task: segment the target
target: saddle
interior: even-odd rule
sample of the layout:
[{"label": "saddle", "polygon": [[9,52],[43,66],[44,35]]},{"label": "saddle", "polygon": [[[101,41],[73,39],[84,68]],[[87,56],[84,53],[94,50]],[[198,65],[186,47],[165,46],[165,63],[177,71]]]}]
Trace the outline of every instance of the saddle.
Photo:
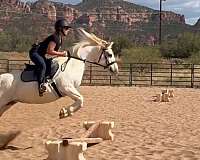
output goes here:
[{"label": "saddle", "polygon": [[[37,74],[37,66],[35,65],[25,64],[25,68],[22,72],[21,75],[21,80],[25,82],[27,82],[38,81]],[[46,63],[47,67],[45,78],[46,80],[48,79],[52,79],[56,73],[59,68],[59,64],[56,62],[51,61],[54,59],[50,58],[52,59],[47,59]]]}]

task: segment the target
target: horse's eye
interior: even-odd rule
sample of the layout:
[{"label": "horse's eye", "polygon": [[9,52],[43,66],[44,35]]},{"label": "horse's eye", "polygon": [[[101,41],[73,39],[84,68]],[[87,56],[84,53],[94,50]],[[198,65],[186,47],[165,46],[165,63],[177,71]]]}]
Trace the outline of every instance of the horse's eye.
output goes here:
[{"label": "horse's eye", "polygon": [[108,57],[111,58],[112,58],[112,54],[108,54]]}]

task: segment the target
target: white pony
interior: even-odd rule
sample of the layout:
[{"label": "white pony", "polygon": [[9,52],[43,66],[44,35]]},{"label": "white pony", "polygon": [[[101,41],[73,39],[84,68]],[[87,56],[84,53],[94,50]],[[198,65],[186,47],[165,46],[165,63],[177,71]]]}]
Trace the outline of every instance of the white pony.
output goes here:
[{"label": "white pony", "polygon": [[[72,114],[83,106],[83,96],[79,93],[78,89],[81,83],[85,67],[88,63],[92,63],[97,64],[104,67],[109,70],[113,74],[118,74],[118,67],[112,50],[112,46],[113,42],[109,43],[99,38],[94,35],[89,33],[84,30],[79,28],[77,31],[81,41],[71,48],[69,57],[58,57],[53,60],[57,61],[59,65],[59,69],[53,79],[56,85],[59,92],[63,97],[68,96],[72,98],[75,102],[71,105],[67,107],[62,108],[59,115],[61,119],[62,118],[72,115]],[[38,85],[36,81],[32,82],[23,82],[20,77],[21,75],[21,70],[16,72],[6,73],[0,75],[0,116],[14,104],[17,102],[36,104],[41,104],[51,102],[56,100],[60,98],[54,88],[49,85],[47,86],[47,90],[41,98],[38,94]]]}]

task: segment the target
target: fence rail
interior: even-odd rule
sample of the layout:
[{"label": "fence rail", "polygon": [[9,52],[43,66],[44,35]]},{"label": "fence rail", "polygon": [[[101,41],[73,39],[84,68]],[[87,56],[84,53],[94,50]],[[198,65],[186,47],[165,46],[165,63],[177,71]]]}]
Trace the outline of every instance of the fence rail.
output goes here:
[{"label": "fence rail", "polygon": [[[128,64],[119,64],[119,75],[116,77],[110,75],[107,71],[102,68],[98,66],[92,65],[86,68],[82,81],[82,85],[111,85],[144,86],[164,86],[187,87],[196,88],[200,87],[200,65],[192,64],[175,64],[143,63],[132,63]],[[14,70],[22,70],[24,67],[24,63],[29,63],[30,65],[30,60],[14,60],[0,59],[0,73],[10,72]]]}]

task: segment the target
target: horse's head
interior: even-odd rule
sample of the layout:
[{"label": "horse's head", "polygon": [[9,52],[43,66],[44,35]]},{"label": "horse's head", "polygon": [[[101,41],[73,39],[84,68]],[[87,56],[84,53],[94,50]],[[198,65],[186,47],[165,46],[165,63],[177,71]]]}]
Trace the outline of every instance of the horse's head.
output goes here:
[{"label": "horse's head", "polygon": [[112,49],[113,42],[108,42],[101,39],[97,37],[93,34],[91,34],[82,29],[79,28],[78,31],[80,38],[81,36],[82,41],[87,42],[85,46],[85,48],[88,48],[88,52],[87,56],[85,56],[88,60],[93,62],[104,67],[104,68],[109,70],[111,73],[112,74],[118,74],[118,66],[115,59],[115,56]]},{"label": "horse's head", "polygon": [[112,74],[117,74],[118,72],[118,66],[115,59],[115,56],[112,49],[113,42],[110,43],[106,42],[105,44],[105,48],[104,46],[100,46],[100,49],[98,54],[97,52],[98,61],[96,62],[102,65],[106,67],[105,68],[109,70]]}]

